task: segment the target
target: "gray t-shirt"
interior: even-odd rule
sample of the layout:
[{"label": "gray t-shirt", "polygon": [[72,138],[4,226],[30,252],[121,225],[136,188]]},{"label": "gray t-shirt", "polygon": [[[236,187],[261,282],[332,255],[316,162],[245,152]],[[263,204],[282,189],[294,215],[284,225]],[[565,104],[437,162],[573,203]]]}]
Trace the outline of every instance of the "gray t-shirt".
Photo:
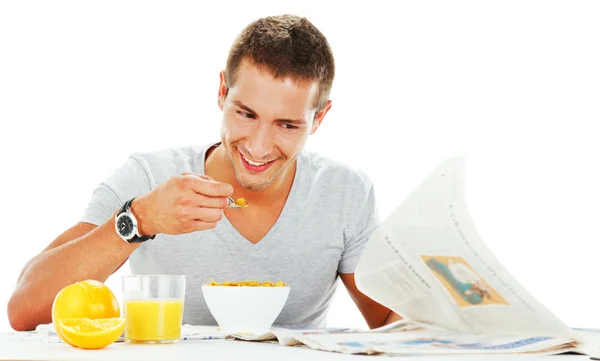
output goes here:
[{"label": "gray t-shirt", "polygon": [[[288,300],[274,325],[282,327],[305,328],[325,328],[327,312],[337,284],[337,273],[353,273],[366,242],[379,223],[373,185],[364,173],[305,150],[297,157],[297,170],[289,196],[275,225],[256,245],[243,237],[224,216],[214,229],[175,236],[158,234],[155,239],[145,242],[129,258],[132,274],[186,274],[187,282],[183,322],[196,325],[217,325],[203,299],[201,285],[211,279],[218,281],[265,280],[287,282],[291,288]],[[187,172],[204,174],[205,152],[213,144],[201,147],[185,147],[131,155],[126,162],[97,187],[81,221],[98,225],[105,223],[116,209],[129,199],[148,192],[172,176]]]}]

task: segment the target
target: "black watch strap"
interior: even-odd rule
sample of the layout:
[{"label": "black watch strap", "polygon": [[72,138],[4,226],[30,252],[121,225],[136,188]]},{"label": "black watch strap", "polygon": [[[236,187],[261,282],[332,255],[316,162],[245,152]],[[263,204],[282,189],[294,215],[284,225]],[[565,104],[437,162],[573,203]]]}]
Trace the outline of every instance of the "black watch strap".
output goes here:
[{"label": "black watch strap", "polygon": [[[142,242],[154,239],[156,235],[146,236],[139,236],[135,233],[132,238],[128,241],[129,243]],[[119,213],[128,212],[130,212],[130,208],[132,203],[135,198],[135,197],[125,202],[121,208]]]},{"label": "black watch strap", "polygon": [[131,199],[124,203],[119,212],[119,213],[123,213],[128,211],[130,208],[132,203],[135,198],[135,197]]}]

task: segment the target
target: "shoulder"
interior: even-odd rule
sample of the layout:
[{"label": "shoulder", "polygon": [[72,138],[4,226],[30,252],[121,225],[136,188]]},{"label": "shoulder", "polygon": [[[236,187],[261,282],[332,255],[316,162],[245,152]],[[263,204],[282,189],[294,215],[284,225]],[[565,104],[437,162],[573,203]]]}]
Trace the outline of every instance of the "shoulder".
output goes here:
[{"label": "shoulder", "polygon": [[365,171],[356,166],[324,156],[315,152],[303,151],[302,158],[304,168],[303,172],[308,179],[303,188],[303,193],[306,197],[305,202],[314,201],[320,209],[324,207],[330,212],[337,212],[342,216],[349,217],[358,212],[362,212],[366,206],[370,207],[375,205],[375,192],[373,183]]},{"label": "shoulder", "polygon": [[364,170],[356,166],[351,165],[345,162],[327,157],[313,151],[304,150],[301,154],[305,165],[314,182],[323,183],[326,185],[330,185],[334,188],[349,188],[358,191],[369,191],[373,185],[371,179]]},{"label": "shoulder", "polygon": [[185,172],[204,173],[204,152],[208,145],[202,146],[186,146],[165,148],[149,151],[143,151],[135,152],[130,155],[130,160],[134,161],[140,165],[154,182],[153,183],[158,184],[172,176]]},{"label": "shoulder", "polygon": [[205,146],[183,146],[181,147],[162,148],[156,150],[135,152],[131,154],[131,158],[143,163],[154,165],[158,164],[161,165],[168,164],[189,163],[201,156]]}]

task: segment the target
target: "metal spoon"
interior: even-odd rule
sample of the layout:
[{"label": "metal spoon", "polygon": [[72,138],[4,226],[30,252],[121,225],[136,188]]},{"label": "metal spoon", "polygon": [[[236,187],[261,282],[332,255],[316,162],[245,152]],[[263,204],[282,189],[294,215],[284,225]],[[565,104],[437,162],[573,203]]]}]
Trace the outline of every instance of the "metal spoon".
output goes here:
[{"label": "metal spoon", "polygon": [[228,197],[228,207],[231,208],[244,208],[248,206],[249,204],[247,203],[244,205],[243,206],[236,203],[236,202],[232,197]]}]

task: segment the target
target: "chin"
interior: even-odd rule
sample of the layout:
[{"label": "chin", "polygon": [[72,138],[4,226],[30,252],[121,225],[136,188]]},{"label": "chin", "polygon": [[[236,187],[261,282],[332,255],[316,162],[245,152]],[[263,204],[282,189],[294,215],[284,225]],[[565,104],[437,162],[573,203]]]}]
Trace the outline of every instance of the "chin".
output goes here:
[{"label": "chin", "polygon": [[248,190],[255,191],[259,191],[264,189],[270,184],[273,179],[272,178],[260,180],[258,179],[252,180],[245,176],[240,174],[239,172],[236,172],[236,178],[240,186]]},{"label": "chin", "polygon": [[248,183],[244,184],[241,184],[242,187],[248,190],[253,191],[261,191],[266,188],[269,184],[270,183],[264,183],[260,184],[254,183]]}]

